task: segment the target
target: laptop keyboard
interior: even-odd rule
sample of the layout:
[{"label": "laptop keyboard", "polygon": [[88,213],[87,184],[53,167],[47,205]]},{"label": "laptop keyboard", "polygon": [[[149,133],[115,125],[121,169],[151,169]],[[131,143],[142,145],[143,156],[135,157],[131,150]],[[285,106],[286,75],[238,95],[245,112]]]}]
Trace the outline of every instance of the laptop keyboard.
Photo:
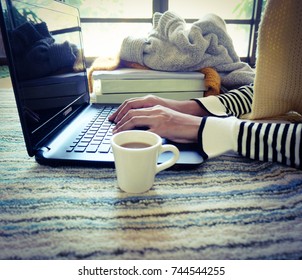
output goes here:
[{"label": "laptop keyboard", "polygon": [[104,106],[106,107],[101,108],[96,115],[87,125],[76,138],[71,144],[67,150],[67,152],[86,153],[106,153],[111,152],[111,147],[110,140],[112,136],[112,130],[115,124],[109,121],[108,118],[118,107]]}]

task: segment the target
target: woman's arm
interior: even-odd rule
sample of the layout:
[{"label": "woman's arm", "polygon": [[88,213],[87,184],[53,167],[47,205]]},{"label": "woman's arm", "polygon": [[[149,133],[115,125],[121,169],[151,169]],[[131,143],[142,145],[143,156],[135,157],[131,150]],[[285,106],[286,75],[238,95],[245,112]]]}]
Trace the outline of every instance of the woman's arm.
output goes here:
[{"label": "woman's arm", "polygon": [[145,127],[161,136],[176,142],[189,143],[197,142],[200,147],[200,151],[204,158],[208,158],[220,155],[230,150],[234,151],[249,158],[258,160],[279,162],[284,164],[302,169],[302,124],[266,123],[253,122],[240,120],[236,116],[250,112],[252,103],[253,90],[253,86],[246,86],[222,95],[218,97],[212,96],[196,100],[184,101],[173,101],[152,96],[148,96],[144,98],[134,99],[129,100],[122,104],[117,112],[111,116],[111,120],[116,122],[114,133],[138,127]]},{"label": "woman's arm", "polygon": [[194,99],[207,114],[203,115],[209,115],[221,117],[229,116],[233,116],[240,117],[240,116],[251,112],[253,96],[253,89],[254,91],[253,85],[246,85],[248,86],[243,86],[237,89],[230,90],[229,92],[215,96],[211,96],[203,98]]},{"label": "woman's arm", "polygon": [[235,151],[244,156],[256,160],[278,162],[283,164],[302,169],[302,123],[262,123],[239,120],[234,117],[221,118],[215,117],[203,117],[198,134],[198,142],[200,146],[200,151],[204,158],[210,158],[224,153],[230,150]]},{"label": "woman's arm", "polygon": [[162,98],[153,95],[149,95],[139,98],[132,98],[125,101],[112,116],[108,120],[118,123],[122,118],[126,114],[131,110],[136,109],[149,108],[158,105],[174,110],[178,112],[195,116],[206,116],[208,115],[225,117],[226,116],[239,116],[250,112],[251,108],[253,93],[253,85],[245,86],[230,91],[224,94],[217,96],[212,96],[186,101],[180,101]]}]

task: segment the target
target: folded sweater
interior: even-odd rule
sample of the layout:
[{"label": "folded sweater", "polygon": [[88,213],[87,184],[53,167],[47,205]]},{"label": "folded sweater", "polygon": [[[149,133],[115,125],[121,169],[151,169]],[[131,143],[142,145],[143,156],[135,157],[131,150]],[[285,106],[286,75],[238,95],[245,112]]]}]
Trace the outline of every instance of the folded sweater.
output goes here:
[{"label": "folded sweater", "polygon": [[215,69],[221,77],[222,86],[230,89],[252,83],[254,79],[254,71],[249,65],[241,61],[234,48],[232,40],[227,32],[225,23],[219,16],[212,14],[208,15],[202,19],[193,23],[189,28],[184,19],[170,11],[163,13],[155,13],[153,17],[153,27],[150,33],[144,38],[125,37],[121,47],[120,57],[124,60],[138,63],[154,70],[173,71],[197,71],[202,68],[211,67]]}]

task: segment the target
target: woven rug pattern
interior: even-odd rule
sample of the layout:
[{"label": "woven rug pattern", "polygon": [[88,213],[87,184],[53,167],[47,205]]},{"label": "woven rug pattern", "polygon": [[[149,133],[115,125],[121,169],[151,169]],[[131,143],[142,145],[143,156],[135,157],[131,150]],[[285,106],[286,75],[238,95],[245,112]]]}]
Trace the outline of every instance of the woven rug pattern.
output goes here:
[{"label": "woven rug pattern", "polygon": [[254,161],[232,155],[226,155],[210,160],[193,170],[170,170],[159,173],[151,191],[141,195],[128,195],[117,188],[114,169],[105,168],[61,167],[54,168],[40,165],[27,155],[25,148],[12,91],[1,89],[0,97],[0,259],[302,259],[302,171],[277,164]]}]

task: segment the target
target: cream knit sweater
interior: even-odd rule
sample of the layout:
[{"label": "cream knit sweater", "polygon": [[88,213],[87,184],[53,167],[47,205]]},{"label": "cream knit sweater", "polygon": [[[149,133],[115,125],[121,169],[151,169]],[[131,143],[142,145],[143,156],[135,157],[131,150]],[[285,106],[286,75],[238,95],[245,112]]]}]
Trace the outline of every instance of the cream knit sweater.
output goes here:
[{"label": "cream knit sweater", "polygon": [[[251,85],[232,90],[225,94],[196,99],[202,108],[209,112],[210,117],[203,117],[198,134],[198,141],[201,153],[205,159],[222,154],[230,150],[235,151],[244,156],[258,160],[277,162],[302,169],[302,123],[286,123],[274,120],[268,121],[267,119],[289,119],[289,112],[294,111],[302,115],[302,0],[268,0],[267,6],[263,16],[259,33],[258,46],[258,55],[256,67],[256,78],[254,86]],[[242,116],[243,118],[258,119],[266,119],[265,121],[254,121],[237,119]],[[295,113],[293,120],[301,120],[299,115]]]},{"label": "cream knit sweater", "polygon": [[302,5],[301,0],[268,0],[266,8],[259,31],[257,60],[256,67],[256,73],[254,89],[254,95],[252,107],[252,112],[248,118],[253,119],[265,119],[278,117],[292,111],[302,114]]}]

